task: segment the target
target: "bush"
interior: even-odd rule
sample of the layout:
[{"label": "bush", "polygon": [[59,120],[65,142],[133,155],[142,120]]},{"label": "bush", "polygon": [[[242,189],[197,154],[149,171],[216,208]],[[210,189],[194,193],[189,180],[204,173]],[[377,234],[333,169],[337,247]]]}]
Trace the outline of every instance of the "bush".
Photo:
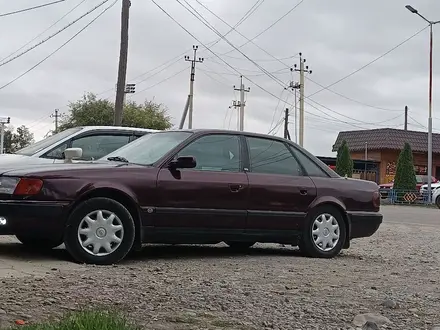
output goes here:
[{"label": "bush", "polygon": [[343,176],[347,175],[347,177],[351,177],[353,172],[353,161],[352,161],[348,146],[345,140],[344,140],[341,145],[338,149],[337,154],[336,167],[335,171],[341,176]]},{"label": "bush", "polygon": [[416,186],[417,184],[415,172],[414,168],[412,151],[410,145],[407,143],[405,143],[404,147],[400,154],[398,158],[396,172],[394,180],[393,189],[398,190],[406,190],[412,191],[416,190]]},{"label": "bush", "polygon": [[42,324],[28,325],[19,327],[24,330],[139,330],[140,328],[130,324],[126,319],[117,313],[102,311],[83,311],[81,312],[73,313],[66,316],[61,320],[56,322],[49,322]]}]

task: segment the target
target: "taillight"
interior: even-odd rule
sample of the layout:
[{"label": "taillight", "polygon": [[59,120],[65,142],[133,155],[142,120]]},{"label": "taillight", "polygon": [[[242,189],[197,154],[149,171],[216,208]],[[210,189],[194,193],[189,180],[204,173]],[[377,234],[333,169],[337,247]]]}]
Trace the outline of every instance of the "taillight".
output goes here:
[{"label": "taillight", "polygon": [[16,186],[13,194],[16,195],[34,195],[38,194],[41,190],[43,185],[43,181],[39,179],[27,178],[21,178]]},{"label": "taillight", "polygon": [[380,208],[380,192],[378,191],[374,191],[373,194],[373,203],[374,207],[379,208]]}]

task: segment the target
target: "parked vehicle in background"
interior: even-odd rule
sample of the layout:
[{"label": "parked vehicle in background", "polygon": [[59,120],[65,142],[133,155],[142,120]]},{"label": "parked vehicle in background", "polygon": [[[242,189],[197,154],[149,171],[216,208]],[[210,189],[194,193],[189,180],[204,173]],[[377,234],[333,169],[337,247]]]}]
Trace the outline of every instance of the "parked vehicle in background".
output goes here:
[{"label": "parked vehicle in background", "polygon": [[[434,182],[433,180],[433,182],[431,185],[432,200],[433,202],[435,201],[434,197],[434,193],[440,188],[440,182],[438,181]],[[423,184],[420,189],[420,194],[424,195],[422,196],[427,196],[428,186],[427,184]]]},{"label": "parked vehicle in background", "polygon": [[440,183],[437,183],[432,185],[432,202],[435,203],[438,208],[440,208],[440,191],[439,186],[440,188]]},{"label": "parked vehicle in background", "polygon": [[0,154],[0,166],[12,164],[32,164],[63,163],[63,151],[68,148],[81,148],[83,152],[79,160],[88,161],[100,158],[148,133],[157,132],[157,130],[138,128],[111,126],[86,126],[71,128],[39,141],[19,150],[13,154]]},{"label": "parked vehicle in background", "polygon": [[15,234],[22,243],[30,246],[52,248],[64,242],[69,253],[79,262],[98,264],[113,264],[124,258],[131,249],[141,249],[142,243],[188,244],[212,244],[224,241],[232,248],[248,248],[258,241],[297,245],[307,256],[327,258],[334,257],[344,248],[349,248],[350,240],[374,234],[382,222],[378,186],[374,182],[340,177],[312,154],[290,141],[277,137],[252,133],[217,130],[178,130],[149,134],[117,150],[98,161],[86,163],[54,164],[15,169],[0,174],[0,234]]},{"label": "parked vehicle in background", "polygon": [[[416,186],[416,190],[421,192],[422,194],[422,189],[425,184],[426,186],[426,184],[428,180],[428,176],[426,175],[416,175],[416,182],[417,182]],[[389,189],[393,189],[394,181],[393,182],[385,184],[380,184],[379,186],[382,199],[383,198],[387,198],[389,194]],[[432,183],[439,183],[438,179],[433,176],[431,177]]]}]

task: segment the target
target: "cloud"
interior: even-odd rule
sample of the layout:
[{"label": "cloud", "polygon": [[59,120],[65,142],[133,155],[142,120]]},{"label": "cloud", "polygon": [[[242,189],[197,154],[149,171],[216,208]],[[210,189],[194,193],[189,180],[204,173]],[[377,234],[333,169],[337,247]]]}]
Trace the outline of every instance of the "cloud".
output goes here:
[{"label": "cloud", "polygon": [[[298,80],[298,74],[287,69],[299,61],[293,56],[302,52],[313,73],[307,77],[324,86],[338,80],[376,58],[425,26],[421,19],[407,11],[400,0],[357,2],[350,0],[335,0],[331,1],[305,0],[301,5],[254,41],[271,55],[284,59],[282,64],[250,42],[240,50],[274,76],[270,77],[224,41],[217,42],[211,49],[225,61],[246,77],[244,85],[251,87],[251,92],[247,94],[245,130],[267,133],[282,118],[284,107],[290,107],[294,122],[293,95],[283,91],[282,85],[292,79]],[[236,111],[229,108],[233,99],[239,98],[232,85],[239,85],[239,74],[206,49],[172,21],[150,1],[132,1],[129,45],[128,81],[170,60],[169,63],[134,81],[137,91],[147,89],[132,96],[137,101],[154,98],[168,107],[174,123],[178,124],[187,97],[189,85],[189,63],[184,61],[183,55],[192,55],[192,44],[199,44],[198,56],[206,57],[204,63],[197,64],[194,107],[194,127],[236,128]],[[410,106],[410,116],[426,126],[428,78],[428,31],[426,30],[408,42],[363,70],[330,88],[336,92],[373,107],[364,106],[325,90],[306,100],[305,145],[312,153],[331,156],[331,147],[339,131],[355,129],[403,125],[403,117],[396,118],[406,105]],[[57,108],[65,112],[68,101],[79,99],[85,91],[103,92],[102,97],[114,98],[119,51],[120,5],[119,1],[115,6],[60,51],[37,68],[0,92],[2,108],[0,115],[10,116],[15,127],[24,124],[29,125],[37,137],[41,137],[51,128],[52,120],[49,116]],[[8,55],[48,27],[77,4],[71,1],[0,19],[3,45],[0,50],[0,58]],[[56,37],[25,55],[0,68],[0,85],[7,83],[42,59],[74,34],[98,13],[93,13]],[[253,38],[292,8],[297,2],[281,1],[266,1],[237,29],[244,35]],[[162,6],[178,21],[205,44],[217,40],[217,36],[175,1],[159,1]],[[232,26],[255,4],[254,0],[239,1],[227,0],[200,1]],[[100,0],[86,1],[38,40],[51,34],[98,4]],[[227,33],[230,28],[193,1],[189,1],[220,33]],[[413,0],[412,5],[428,16],[440,12],[440,2]],[[3,3],[2,13],[35,5],[35,0]],[[242,45],[247,39],[232,31],[226,38],[236,46]],[[306,96],[322,89],[310,80],[306,80]],[[434,65],[434,92],[440,76],[440,68]],[[434,93],[434,117],[438,118],[436,106],[440,100],[439,93]],[[440,63],[440,52],[434,50],[434,63]],[[424,129],[410,119],[410,129]],[[440,119],[434,119],[434,130],[440,130]],[[440,31],[435,33],[435,45],[440,42]],[[294,125],[290,125],[291,132],[294,137]],[[271,94],[283,98],[281,102]]]}]

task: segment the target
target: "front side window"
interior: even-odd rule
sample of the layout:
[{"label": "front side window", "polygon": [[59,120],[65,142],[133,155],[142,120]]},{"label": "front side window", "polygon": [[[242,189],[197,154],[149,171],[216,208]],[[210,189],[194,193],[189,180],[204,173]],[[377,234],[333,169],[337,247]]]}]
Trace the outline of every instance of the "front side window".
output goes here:
[{"label": "front side window", "polygon": [[110,157],[120,157],[125,158],[128,162],[143,165],[151,165],[158,161],[181,143],[190,137],[194,133],[183,131],[170,131],[166,132],[161,132],[148,134],[143,136],[115,151],[103,157],[106,159]]},{"label": "front side window", "polygon": [[129,143],[130,135],[93,135],[79,138],[72,141],[72,148],[82,148],[83,152],[81,159],[84,160],[95,160],[107,155],[112,152]]},{"label": "front side window", "polygon": [[57,147],[41,157],[53,159],[62,159],[64,158],[63,155],[64,150],[67,149],[68,143],[69,142],[65,142]]},{"label": "front side window", "polygon": [[298,176],[303,175],[301,167],[285,144],[279,141],[270,139],[253,137],[247,137],[247,141],[249,150],[250,166],[250,171],[254,173],[274,174]]},{"label": "front side window", "polygon": [[195,169],[205,171],[215,171],[240,172],[240,141],[238,136],[221,134],[214,134],[212,135],[202,136],[185,147],[179,152],[177,156],[194,156],[197,164]]}]

